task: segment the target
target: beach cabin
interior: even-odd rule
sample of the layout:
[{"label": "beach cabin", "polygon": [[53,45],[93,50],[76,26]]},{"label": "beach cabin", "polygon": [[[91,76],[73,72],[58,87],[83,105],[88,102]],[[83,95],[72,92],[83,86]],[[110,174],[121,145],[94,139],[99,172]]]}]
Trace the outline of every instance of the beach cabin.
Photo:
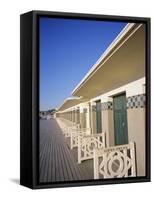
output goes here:
[{"label": "beach cabin", "polygon": [[91,132],[88,134],[93,134],[105,132],[106,136],[106,147],[128,144],[133,141],[135,145],[136,173],[137,176],[145,176],[145,164],[146,160],[145,155],[145,108],[146,104],[145,87],[146,82],[145,75],[145,28],[144,24],[134,23],[128,23],[106,50],[98,60],[91,68],[75,88],[72,92],[72,98],[66,99],[57,111],[55,115],[57,119],[65,119],[76,124],[80,124],[81,128],[91,128]]}]

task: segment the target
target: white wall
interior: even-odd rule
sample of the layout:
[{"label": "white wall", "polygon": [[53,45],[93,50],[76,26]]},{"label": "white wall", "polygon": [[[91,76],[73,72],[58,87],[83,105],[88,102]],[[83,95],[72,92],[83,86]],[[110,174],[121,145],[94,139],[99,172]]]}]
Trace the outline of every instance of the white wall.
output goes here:
[{"label": "white wall", "polygon": [[140,79],[139,79],[128,84],[124,85],[121,87],[117,88],[102,95],[96,97],[90,100],[91,102],[96,101],[100,99],[102,103],[105,102],[112,101],[112,98],[109,98],[117,94],[124,92],[126,92],[126,97],[129,97],[134,96],[140,94],[144,94],[145,92],[144,88],[145,82],[145,77]]},{"label": "white wall", "polygon": [[[1,113],[0,118],[0,190],[0,199],[8,200],[13,199],[19,200],[36,199],[40,200],[45,199],[45,200],[52,199],[72,199],[76,200],[83,199],[93,200],[100,199],[108,199],[106,200],[115,199],[121,200],[134,199],[153,199],[153,193],[154,183],[130,184],[114,185],[86,187],[42,190],[33,191],[18,185],[17,183],[19,179],[19,57],[19,14],[33,9],[44,10],[48,10],[73,12],[94,13],[99,14],[124,15],[152,17],[152,21],[153,25],[152,30],[154,36],[154,16],[152,0],[147,1],[137,0],[136,1],[132,0],[127,1],[119,0],[107,0],[109,1],[97,0],[93,1],[89,0],[85,1],[81,0],[72,1],[74,0],[13,0],[15,1],[7,0],[0,2],[0,79],[0,90],[1,94],[0,101],[0,109]],[[152,153],[154,153],[154,139],[152,135]],[[153,48],[153,42],[152,44],[152,51],[151,55],[154,55]],[[152,167],[154,167],[153,163],[154,159],[152,159]],[[151,82],[154,84],[154,77]],[[154,102],[154,97],[152,97],[152,102]],[[152,134],[153,132],[153,125],[152,127]],[[153,67],[152,69],[152,75],[153,73]],[[153,105],[151,109],[154,109]],[[152,116],[154,118],[153,113]]]}]

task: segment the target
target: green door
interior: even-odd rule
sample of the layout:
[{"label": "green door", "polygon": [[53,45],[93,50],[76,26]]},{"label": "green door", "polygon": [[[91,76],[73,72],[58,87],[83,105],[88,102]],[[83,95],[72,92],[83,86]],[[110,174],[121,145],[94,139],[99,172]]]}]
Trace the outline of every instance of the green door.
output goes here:
[{"label": "green door", "polygon": [[101,101],[100,100],[96,102],[96,129],[97,133],[101,133],[102,131],[102,125],[101,112]]},{"label": "green door", "polygon": [[122,95],[115,96],[113,99],[113,103],[114,119],[114,129],[115,141],[115,145],[127,144],[128,142],[128,135],[127,124],[127,120],[126,103],[126,95],[124,94],[120,94]]}]

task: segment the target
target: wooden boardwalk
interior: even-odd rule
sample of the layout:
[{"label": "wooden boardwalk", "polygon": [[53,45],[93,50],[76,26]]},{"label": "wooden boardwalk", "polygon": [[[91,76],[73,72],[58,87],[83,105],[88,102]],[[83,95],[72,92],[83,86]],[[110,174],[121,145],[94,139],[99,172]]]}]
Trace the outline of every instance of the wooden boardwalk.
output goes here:
[{"label": "wooden boardwalk", "polygon": [[79,165],[77,163],[77,154],[76,150],[70,151],[68,144],[68,141],[66,141],[56,121],[57,120],[52,119],[50,120],[40,120],[40,174],[40,182],[50,182],[63,181],[82,180],[89,179],[93,179],[93,176],[92,161],[87,161]]}]

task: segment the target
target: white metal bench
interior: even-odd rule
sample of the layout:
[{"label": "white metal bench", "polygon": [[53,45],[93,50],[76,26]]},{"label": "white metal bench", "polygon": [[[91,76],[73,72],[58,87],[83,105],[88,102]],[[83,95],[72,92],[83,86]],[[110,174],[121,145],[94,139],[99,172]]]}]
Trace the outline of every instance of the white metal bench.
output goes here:
[{"label": "white metal bench", "polygon": [[105,133],[100,133],[102,134],[93,134],[85,136],[81,135],[78,136],[78,163],[80,163],[85,160],[92,159],[93,157],[93,152],[94,148],[99,148],[97,149],[105,147]]},{"label": "white metal bench", "polygon": [[105,178],[118,178],[123,177],[136,176],[135,154],[135,149],[134,144],[135,143],[131,142],[130,143],[126,145],[122,145],[116,146],[100,149],[94,149],[94,179]]}]

